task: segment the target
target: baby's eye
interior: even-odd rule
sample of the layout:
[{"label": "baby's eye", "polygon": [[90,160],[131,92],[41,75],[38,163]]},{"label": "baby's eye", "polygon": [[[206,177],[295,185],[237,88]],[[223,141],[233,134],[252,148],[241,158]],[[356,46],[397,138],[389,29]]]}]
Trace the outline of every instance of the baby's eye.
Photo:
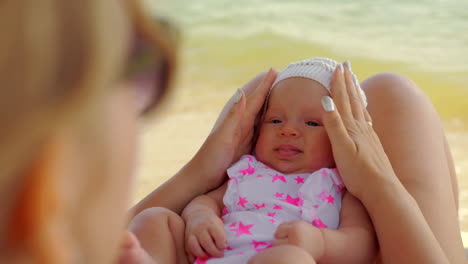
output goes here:
[{"label": "baby's eye", "polygon": [[319,124],[317,122],[309,121],[305,123],[309,126],[319,126]]},{"label": "baby's eye", "polygon": [[270,122],[276,124],[283,122],[282,121],[277,119],[276,119],[274,119]]}]

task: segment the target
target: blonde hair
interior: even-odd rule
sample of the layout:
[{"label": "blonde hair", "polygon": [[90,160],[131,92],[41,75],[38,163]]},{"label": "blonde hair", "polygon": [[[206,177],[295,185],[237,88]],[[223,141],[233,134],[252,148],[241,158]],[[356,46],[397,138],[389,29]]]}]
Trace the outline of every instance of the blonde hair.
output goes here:
[{"label": "blonde hair", "polygon": [[[85,0],[74,1],[54,0],[5,0],[0,3],[0,83],[1,87],[0,104],[0,191],[2,199],[0,201],[0,221],[4,221],[13,197],[21,180],[21,173],[30,162],[35,153],[54,131],[65,122],[74,122],[90,114],[91,110],[111,88],[126,56],[128,33],[122,8],[119,8],[120,1],[107,1]],[[121,38],[120,42],[115,40],[115,36]],[[122,24],[120,28],[114,26]],[[0,222],[0,229],[4,224]]]}]

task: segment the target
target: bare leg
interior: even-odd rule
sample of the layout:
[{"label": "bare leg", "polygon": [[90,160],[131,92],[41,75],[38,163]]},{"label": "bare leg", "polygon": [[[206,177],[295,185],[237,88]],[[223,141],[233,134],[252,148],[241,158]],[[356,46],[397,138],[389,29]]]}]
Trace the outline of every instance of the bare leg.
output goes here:
[{"label": "bare leg", "polygon": [[302,248],[296,246],[290,245],[281,245],[263,251],[253,257],[247,264],[287,264],[291,263],[300,264],[312,264],[316,263],[312,257],[307,251]]},{"label": "bare leg", "polygon": [[143,211],[133,218],[129,226],[129,230],[137,237],[141,246],[156,263],[188,263],[184,248],[184,223],[180,216],[173,212],[164,208],[153,207]]},{"label": "bare leg", "polygon": [[454,166],[439,117],[427,96],[409,79],[401,75],[386,73],[374,76],[364,81],[362,86],[368,98],[368,110],[373,120],[374,128],[379,137],[397,175],[405,187],[417,202],[433,232],[449,259],[451,263],[460,263],[464,257],[457,215],[458,190]]}]

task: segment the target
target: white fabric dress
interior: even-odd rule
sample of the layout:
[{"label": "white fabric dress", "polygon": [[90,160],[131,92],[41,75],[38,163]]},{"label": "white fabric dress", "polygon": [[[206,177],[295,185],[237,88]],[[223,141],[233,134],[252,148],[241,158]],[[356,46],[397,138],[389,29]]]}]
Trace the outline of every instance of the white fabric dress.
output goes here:
[{"label": "white fabric dress", "polygon": [[223,199],[225,206],[222,217],[227,238],[227,247],[224,251],[224,258],[197,259],[194,263],[246,263],[255,254],[272,246],[275,231],[281,223],[296,220],[303,220],[319,228],[338,229],[343,183],[336,169],[323,168],[312,173],[286,175],[272,169],[257,160],[254,156],[246,155],[227,170],[230,179],[227,190]]}]

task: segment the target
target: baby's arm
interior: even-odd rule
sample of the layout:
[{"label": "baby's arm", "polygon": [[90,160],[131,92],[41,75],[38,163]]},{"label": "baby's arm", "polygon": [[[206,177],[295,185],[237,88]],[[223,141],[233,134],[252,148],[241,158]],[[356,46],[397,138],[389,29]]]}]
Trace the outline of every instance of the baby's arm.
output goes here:
[{"label": "baby's arm", "polygon": [[320,263],[372,263],[375,261],[378,247],[375,232],[371,221],[366,210],[360,201],[348,192],[346,192],[343,199],[340,217],[340,225],[337,230],[327,229],[320,229],[324,243],[324,249],[323,254],[320,258]]},{"label": "baby's arm", "polygon": [[322,263],[374,263],[377,251],[377,242],[371,221],[365,209],[358,199],[346,192],[342,202],[342,207],[340,217],[340,225],[337,230],[318,228],[304,221],[296,221],[284,223],[279,226],[275,234],[275,245],[290,244],[301,247],[308,251],[317,262]]},{"label": "baby's arm", "polygon": [[186,224],[185,238],[186,250],[189,254],[201,258],[208,258],[209,256],[222,257],[223,255],[223,250],[226,246],[226,239],[223,222],[220,217],[223,206],[223,197],[227,187],[227,182],[218,188],[204,195],[201,195],[197,197],[189,203],[182,213],[182,217]]}]

